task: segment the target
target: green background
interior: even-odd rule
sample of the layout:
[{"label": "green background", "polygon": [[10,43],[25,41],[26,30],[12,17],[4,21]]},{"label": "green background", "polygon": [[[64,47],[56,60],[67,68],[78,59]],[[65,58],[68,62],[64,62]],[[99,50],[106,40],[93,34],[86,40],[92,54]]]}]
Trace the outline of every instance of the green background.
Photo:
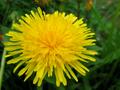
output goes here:
[{"label": "green background", "polygon": [[[30,13],[30,10],[34,10],[35,8],[39,6],[47,13],[51,13],[57,10],[61,12],[66,12],[67,14],[72,13],[78,17],[80,18],[84,18],[84,20],[88,25],[96,34],[95,38],[97,39],[96,46],[90,48],[99,52],[99,54],[94,57],[98,60],[95,62],[91,62],[85,65],[90,69],[90,72],[84,77],[78,74],[77,76],[79,80],[79,82],[75,82],[75,80],[71,79],[70,81],[68,78],[68,85],[66,86],[61,85],[60,87],[56,87],[55,83],[55,79],[54,77],[50,78],[45,77],[45,78],[41,87],[37,87],[37,86],[32,84],[33,77],[29,78],[26,82],[23,81],[24,77],[25,76],[19,77],[17,75],[17,71],[14,75],[13,70],[13,69],[15,65],[9,65],[5,64],[5,70],[4,72],[2,86],[2,90],[120,90],[120,0],[93,0],[93,5],[91,9],[89,10],[86,9],[86,3],[89,1],[85,0],[52,0],[46,5],[38,3],[36,3],[32,0],[0,0],[0,34],[1,34],[5,35],[10,29],[13,22],[17,21],[20,17],[26,13]],[[1,61],[3,49],[4,47],[2,43],[3,41],[7,40],[8,37],[5,36],[0,42],[0,59]],[[6,62],[8,59],[7,57]]]}]

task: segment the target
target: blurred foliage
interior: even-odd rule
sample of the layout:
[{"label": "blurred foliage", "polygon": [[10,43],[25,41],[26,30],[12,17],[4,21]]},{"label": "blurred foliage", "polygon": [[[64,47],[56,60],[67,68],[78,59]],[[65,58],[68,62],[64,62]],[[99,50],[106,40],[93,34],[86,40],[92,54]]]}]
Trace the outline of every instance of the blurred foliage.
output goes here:
[{"label": "blurred foliage", "polygon": [[[78,73],[79,82],[75,82],[74,80],[68,80],[68,85],[65,87],[61,85],[61,87],[56,87],[55,82],[55,78],[48,78],[46,77],[41,87],[38,87],[32,84],[32,78],[25,82],[23,80],[24,76],[22,77],[18,77],[16,72],[15,75],[12,70],[13,70],[14,65],[7,65],[6,63],[5,70],[3,81],[3,85],[2,90],[120,90],[120,39],[119,41],[120,35],[120,24],[119,26],[120,20],[120,0],[36,0],[37,2],[33,0],[0,0],[0,52],[0,59],[2,54],[4,46],[3,46],[1,37],[10,30],[10,28],[13,22],[17,21],[20,17],[20,16],[30,12],[31,9],[35,9],[39,5],[45,12],[50,13],[54,12],[56,10],[63,12],[69,13],[73,13],[74,14],[80,18],[83,16],[84,20],[93,31],[96,32],[96,37],[97,41],[96,46],[92,47],[92,49],[96,50],[100,53],[98,54],[100,55],[96,56],[97,60],[95,63],[90,63],[89,65],[87,64],[91,71],[85,77],[81,77]],[[3,40],[7,40],[7,37],[4,37]],[[6,59],[9,60],[9,58]]]},{"label": "blurred foliage", "polygon": [[51,0],[35,0],[33,1],[37,3],[35,4],[37,4],[41,7],[45,7],[43,6],[48,5]]}]

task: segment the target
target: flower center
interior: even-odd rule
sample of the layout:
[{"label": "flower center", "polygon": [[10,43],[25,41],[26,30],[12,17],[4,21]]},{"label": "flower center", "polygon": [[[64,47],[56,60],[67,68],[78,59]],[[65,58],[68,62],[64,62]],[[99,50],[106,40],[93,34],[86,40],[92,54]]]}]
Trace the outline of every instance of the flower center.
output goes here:
[{"label": "flower center", "polygon": [[53,50],[61,46],[62,42],[63,43],[61,35],[58,35],[60,34],[53,31],[49,31],[51,32],[47,32],[45,36],[44,34],[45,38],[44,36],[44,40],[45,44],[44,42],[45,47],[51,49],[49,50]]}]

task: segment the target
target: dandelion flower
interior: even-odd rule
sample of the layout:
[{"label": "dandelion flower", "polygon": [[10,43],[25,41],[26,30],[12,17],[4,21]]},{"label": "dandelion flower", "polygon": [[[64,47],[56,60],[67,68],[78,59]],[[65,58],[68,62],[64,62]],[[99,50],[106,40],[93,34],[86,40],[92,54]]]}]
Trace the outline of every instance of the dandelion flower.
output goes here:
[{"label": "dandelion flower", "polygon": [[[65,13],[61,13],[57,11],[52,14],[46,14],[38,7],[36,11],[31,11],[31,15],[25,14],[25,16],[22,16],[18,23],[14,23],[13,26],[12,31],[9,31],[8,36],[10,36],[10,40],[7,42],[5,42],[5,48],[8,53],[6,56],[7,57],[15,56],[14,57],[6,63],[10,64],[14,64],[17,63],[17,65],[14,69],[14,73],[17,69],[21,70],[18,72],[18,76],[25,75],[25,77],[24,81],[26,81],[31,75],[35,74],[33,82],[33,84],[37,84],[39,86],[41,85],[42,81],[46,75],[49,77],[55,75],[56,79],[56,85],[60,87],[60,83],[63,83],[63,85],[67,85],[67,82],[66,77],[70,78],[68,79],[74,78],[77,82],[78,80],[74,72],[75,70],[79,73],[84,76],[86,75],[86,71],[90,71],[82,64],[82,62],[95,61],[95,60],[96,59],[91,56],[96,54],[96,51],[90,50],[87,49],[88,46],[92,46],[95,45],[95,39],[93,39],[93,37],[95,33],[92,33],[91,31],[86,25],[83,21],[83,19],[81,19],[77,20],[77,17],[72,14],[66,15]],[[23,69],[18,69],[21,67]]]}]

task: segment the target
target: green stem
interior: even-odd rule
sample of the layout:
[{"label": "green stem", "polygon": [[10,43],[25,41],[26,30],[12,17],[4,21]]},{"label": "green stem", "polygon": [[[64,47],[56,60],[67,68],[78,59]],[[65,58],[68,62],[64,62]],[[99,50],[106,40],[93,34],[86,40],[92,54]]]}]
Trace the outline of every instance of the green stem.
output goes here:
[{"label": "green stem", "polygon": [[0,77],[0,90],[1,90],[2,86],[2,82],[4,70],[5,64],[5,57],[6,51],[4,49],[2,57],[1,64]]}]

